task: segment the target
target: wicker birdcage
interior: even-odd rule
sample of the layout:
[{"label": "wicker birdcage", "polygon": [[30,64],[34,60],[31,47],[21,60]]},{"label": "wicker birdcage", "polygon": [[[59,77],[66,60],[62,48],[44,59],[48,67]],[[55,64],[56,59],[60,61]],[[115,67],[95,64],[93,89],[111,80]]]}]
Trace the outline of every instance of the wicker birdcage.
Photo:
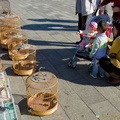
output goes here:
[{"label": "wicker birdcage", "polygon": [[8,43],[10,39],[11,35],[18,34],[18,35],[21,34],[21,28],[20,21],[20,17],[15,15],[8,15],[4,16],[1,16],[0,19],[0,26],[1,40],[1,47],[4,49],[8,49]]},{"label": "wicker birdcage", "polygon": [[0,20],[1,22],[0,26],[1,28],[1,32],[9,33],[14,34],[21,34],[21,30],[20,17],[14,14],[12,14],[10,15],[0,16]]},{"label": "wicker birdcage", "polygon": [[36,50],[35,46],[28,44],[24,44],[22,45],[17,45],[16,47],[17,51],[16,55],[15,53],[13,57],[12,55],[12,59],[14,62],[13,66],[14,72],[15,74],[22,75],[30,75],[36,71]]},{"label": "wicker birdcage", "polygon": [[58,80],[57,78],[53,73],[49,72],[44,72],[46,71],[43,72],[39,71],[41,72],[37,72],[33,74],[26,79],[26,85],[27,99],[28,111],[32,114],[38,115],[42,116],[51,114],[57,110],[58,104]]},{"label": "wicker birdcage", "polygon": [[11,13],[11,9],[9,0],[0,0],[0,16],[6,14],[10,14]]},{"label": "wicker birdcage", "polygon": [[[16,47],[19,45],[28,44],[28,38],[24,35],[23,34],[19,35],[15,34],[16,35],[12,35],[10,41],[8,43],[8,51],[10,59],[11,59],[15,56],[13,55],[19,54],[19,48]],[[24,56],[22,53],[21,56],[18,57],[17,60],[21,60],[23,58],[24,60]],[[26,54],[26,56],[27,56],[27,55]]]},{"label": "wicker birdcage", "polygon": [[8,49],[8,42],[11,40],[10,35],[11,34],[1,33],[1,47],[4,49]]}]

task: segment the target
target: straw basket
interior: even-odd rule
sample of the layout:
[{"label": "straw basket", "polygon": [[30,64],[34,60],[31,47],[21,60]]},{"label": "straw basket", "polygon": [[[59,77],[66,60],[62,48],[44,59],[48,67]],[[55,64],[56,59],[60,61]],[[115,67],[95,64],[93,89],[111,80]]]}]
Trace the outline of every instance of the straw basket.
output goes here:
[{"label": "straw basket", "polygon": [[57,77],[53,74],[49,72],[39,72],[35,73],[30,76],[26,79],[26,85],[27,95],[27,99],[28,111],[32,114],[38,115],[42,116],[51,114],[57,110],[58,106],[58,81]]}]

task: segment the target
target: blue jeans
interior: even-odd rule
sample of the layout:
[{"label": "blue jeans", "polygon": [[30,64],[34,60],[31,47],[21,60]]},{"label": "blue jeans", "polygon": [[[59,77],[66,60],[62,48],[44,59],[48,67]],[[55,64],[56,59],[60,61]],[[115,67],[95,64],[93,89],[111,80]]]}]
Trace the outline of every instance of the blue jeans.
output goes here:
[{"label": "blue jeans", "polygon": [[99,71],[100,76],[102,76],[106,73],[105,72],[100,66],[99,63],[99,59],[95,58],[94,57],[92,61],[93,63],[93,68],[91,73],[95,76],[99,75],[98,74]]}]

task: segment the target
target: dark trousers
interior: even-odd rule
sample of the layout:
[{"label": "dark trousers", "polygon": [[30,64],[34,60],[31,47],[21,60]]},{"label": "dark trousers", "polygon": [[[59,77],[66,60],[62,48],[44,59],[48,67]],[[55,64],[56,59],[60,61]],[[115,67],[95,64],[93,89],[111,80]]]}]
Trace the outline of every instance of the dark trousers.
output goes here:
[{"label": "dark trousers", "polygon": [[88,15],[84,16],[83,17],[81,13],[78,13],[78,30],[84,30],[85,28],[85,24],[88,17]]},{"label": "dark trousers", "polygon": [[111,63],[109,58],[104,57],[100,59],[99,62],[100,65],[106,72],[110,73],[114,72],[115,74],[120,75],[120,69],[116,67]]}]

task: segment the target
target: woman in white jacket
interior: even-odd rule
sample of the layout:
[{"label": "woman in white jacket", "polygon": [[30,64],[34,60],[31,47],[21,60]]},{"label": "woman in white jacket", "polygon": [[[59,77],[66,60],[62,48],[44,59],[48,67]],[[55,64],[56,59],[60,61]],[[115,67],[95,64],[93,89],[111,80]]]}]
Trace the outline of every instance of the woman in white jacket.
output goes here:
[{"label": "woman in white jacket", "polygon": [[[76,0],[76,14],[78,14],[78,30],[84,30],[85,29],[85,25],[88,15],[89,15],[93,13],[96,7],[96,4],[98,0]],[[75,43],[78,44],[79,44],[79,40],[78,42]]]}]

